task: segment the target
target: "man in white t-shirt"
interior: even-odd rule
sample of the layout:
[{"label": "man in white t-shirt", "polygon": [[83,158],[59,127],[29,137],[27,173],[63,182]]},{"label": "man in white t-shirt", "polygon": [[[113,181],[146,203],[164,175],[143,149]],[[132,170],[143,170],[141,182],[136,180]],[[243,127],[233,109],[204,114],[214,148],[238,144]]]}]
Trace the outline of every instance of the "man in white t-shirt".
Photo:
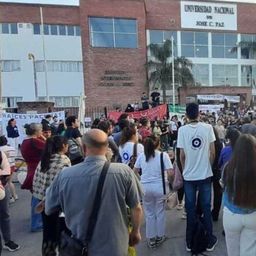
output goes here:
[{"label": "man in white t-shirt", "polygon": [[211,166],[215,157],[215,147],[214,145],[215,137],[212,125],[199,122],[199,108],[197,104],[192,103],[187,106],[186,110],[187,116],[189,120],[188,124],[179,129],[177,147],[180,148],[180,157],[183,168],[184,185],[185,195],[185,205],[187,213],[187,224],[186,235],[187,251],[191,251],[191,245],[193,234],[194,233],[197,219],[196,212],[197,191],[199,193],[198,199],[203,213],[204,223],[208,238],[208,242],[207,251],[213,251],[217,243],[217,238],[212,233],[211,199],[211,178],[213,175]]}]

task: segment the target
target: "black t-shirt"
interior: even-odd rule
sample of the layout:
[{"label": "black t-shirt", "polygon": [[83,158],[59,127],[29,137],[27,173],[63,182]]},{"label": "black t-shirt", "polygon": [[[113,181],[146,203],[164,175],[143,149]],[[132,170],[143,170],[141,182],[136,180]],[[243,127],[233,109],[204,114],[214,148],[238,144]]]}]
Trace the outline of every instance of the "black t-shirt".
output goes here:
[{"label": "black t-shirt", "polygon": [[155,102],[156,102],[160,100],[160,93],[158,92],[153,92],[151,93],[152,101]]},{"label": "black t-shirt", "polygon": [[65,136],[65,137],[69,139],[71,138],[76,139],[80,137],[82,137],[82,136],[78,128],[69,127],[66,129]]}]

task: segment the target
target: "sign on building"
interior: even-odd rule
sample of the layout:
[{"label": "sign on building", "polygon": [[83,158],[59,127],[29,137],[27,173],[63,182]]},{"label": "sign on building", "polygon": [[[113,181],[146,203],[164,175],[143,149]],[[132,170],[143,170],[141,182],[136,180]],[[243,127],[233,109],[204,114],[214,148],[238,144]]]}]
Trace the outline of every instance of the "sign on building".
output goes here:
[{"label": "sign on building", "polygon": [[237,30],[237,5],[235,4],[218,3],[202,2],[185,1],[181,1],[181,27],[184,28],[200,29],[213,30],[230,30],[234,31]]}]

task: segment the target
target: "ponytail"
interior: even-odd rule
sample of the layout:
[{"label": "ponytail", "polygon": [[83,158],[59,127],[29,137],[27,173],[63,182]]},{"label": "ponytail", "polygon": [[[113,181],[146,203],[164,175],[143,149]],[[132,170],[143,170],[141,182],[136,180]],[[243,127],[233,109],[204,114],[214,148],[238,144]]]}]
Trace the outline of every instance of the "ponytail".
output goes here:
[{"label": "ponytail", "polygon": [[53,154],[57,154],[60,153],[63,148],[64,147],[62,146],[67,144],[67,140],[65,137],[61,136],[55,136],[47,139],[44,151],[41,158],[41,172],[45,173],[46,172],[49,170],[51,161],[50,161]]},{"label": "ponytail", "polygon": [[155,155],[155,151],[158,147],[160,142],[159,138],[155,136],[149,136],[151,137],[147,137],[144,142],[144,153],[146,158],[146,162],[147,162],[153,157],[154,159]]}]

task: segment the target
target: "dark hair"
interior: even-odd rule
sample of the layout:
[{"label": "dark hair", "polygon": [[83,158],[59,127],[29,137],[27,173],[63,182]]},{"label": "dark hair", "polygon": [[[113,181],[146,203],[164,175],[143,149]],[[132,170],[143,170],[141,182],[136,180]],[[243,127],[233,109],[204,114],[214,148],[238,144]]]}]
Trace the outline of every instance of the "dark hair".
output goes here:
[{"label": "dark hair", "polygon": [[71,127],[73,123],[75,123],[77,119],[77,117],[75,116],[70,116],[68,117],[67,117],[66,121],[66,125],[67,127]]},{"label": "dark hair", "polygon": [[51,118],[53,116],[49,114],[48,113],[45,117],[45,119]]},{"label": "dark hair", "polygon": [[128,120],[124,119],[123,119],[119,122],[119,126],[122,131],[124,128],[129,126],[130,124],[130,122]]},{"label": "dark hair", "polygon": [[0,146],[4,146],[7,145],[8,142],[6,137],[3,135],[4,136],[0,136]]},{"label": "dark hair", "polygon": [[12,125],[11,124],[11,122],[15,121],[14,117],[13,119],[12,117],[8,122],[8,126]]},{"label": "dark hair", "polygon": [[144,151],[146,158],[146,162],[148,162],[151,157],[155,158],[155,151],[158,147],[160,142],[160,139],[157,137],[152,135],[152,136],[147,137],[144,141]]},{"label": "dark hair", "polygon": [[43,132],[50,131],[52,131],[51,127],[48,125],[43,125]]},{"label": "dark hair", "polygon": [[187,117],[191,120],[193,120],[197,118],[199,114],[199,108],[198,104],[194,103],[191,103],[187,105],[186,110]]},{"label": "dark hair", "polygon": [[229,139],[230,140],[230,144],[232,148],[234,148],[238,139],[239,138],[241,134],[237,129],[233,128],[229,128],[227,131],[226,135],[226,139]]},{"label": "dark hair", "polygon": [[118,123],[122,120],[123,120],[127,119],[129,115],[127,113],[123,113],[123,115],[122,113],[118,119]]},{"label": "dark hair", "polygon": [[256,179],[256,163],[255,159],[256,155],[256,139],[252,135],[246,134],[240,136],[236,144],[234,151],[233,156],[231,160],[227,166],[224,173],[224,181],[227,191],[229,200],[238,206],[242,208],[255,209],[256,207],[255,195]]},{"label": "dark hair", "polygon": [[57,135],[47,139],[46,142],[45,148],[42,155],[41,160],[41,172],[45,173],[49,170],[50,166],[51,160],[52,155],[55,154],[59,153],[63,148],[63,145],[66,145],[68,142],[66,137],[60,136]]},{"label": "dark hair", "polygon": [[148,124],[149,120],[146,118],[144,117],[140,119],[140,122],[142,126],[146,126]]},{"label": "dark hair", "polygon": [[133,124],[129,124],[127,128],[126,126],[122,131],[122,133],[120,141],[120,145],[122,146],[127,142],[132,139],[133,136],[137,134],[136,126]]},{"label": "dark hair", "polygon": [[103,130],[101,131],[105,132],[107,135],[109,130],[111,126],[111,125],[110,121],[101,121],[98,125],[98,129]]},{"label": "dark hair", "polygon": [[65,127],[64,123],[60,123],[58,126],[57,130],[57,134],[60,135],[61,135],[64,130],[65,132]]},{"label": "dark hair", "polygon": [[95,129],[98,128],[98,124],[100,123],[100,119],[98,118],[94,119],[94,120],[91,126],[91,129]]}]

